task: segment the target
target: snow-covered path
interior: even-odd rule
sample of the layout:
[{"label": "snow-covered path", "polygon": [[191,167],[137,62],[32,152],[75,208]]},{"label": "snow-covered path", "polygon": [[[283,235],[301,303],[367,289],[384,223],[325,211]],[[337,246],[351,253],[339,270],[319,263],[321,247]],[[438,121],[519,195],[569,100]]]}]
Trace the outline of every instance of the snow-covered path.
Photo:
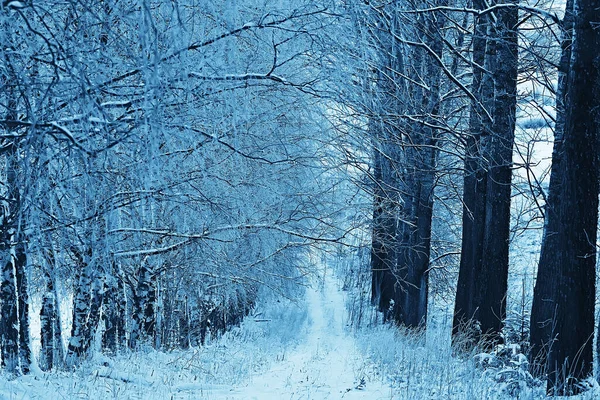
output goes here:
[{"label": "snow-covered path", "polygon": [[353,338],[349,333],[344,320],[346,313],[343,293],[338,289],[337,280],[330,276],[325,276],[320,282],[307,290],[306,299],[308,305],[310,326],[299,345],[286,355],[285,359],[274,364],[271,369],[264,373],[253,377],[245,385],[221,391],[216,389],[208,397],[218,399],[295,399],[391,399],[390,389],[385,387],[381,382],[368,380],[370,367],[358,349]]},{"label": "snow-covered path", "polygon": [[[385,386],[378,377],[374,366],[359,349],[357,342],[346,325],[345,295],[338,289],[339,281],[325,270],[306,292],[306,303],[296,310],[288,309],[288,314],[275,313],[269,324],[282,324],[265,326],[266,335],[255,342],[244,337],[262,331],[254,321],[249,321],[209,346],[185,352],[162,353],[158,352],[124,354],[113,359],[98,355],[74,372],[57,371],[50,373],[37,372],[16,378],[0,373],[0,399],[15,400],[75,399],[84,398],[104,399],[241,400],[359,399],[372,400],[393,398],[390,388]],[[286,336],[286,329],[295,330],[289,333],[290,341],[282,341],[280,335]]]}]

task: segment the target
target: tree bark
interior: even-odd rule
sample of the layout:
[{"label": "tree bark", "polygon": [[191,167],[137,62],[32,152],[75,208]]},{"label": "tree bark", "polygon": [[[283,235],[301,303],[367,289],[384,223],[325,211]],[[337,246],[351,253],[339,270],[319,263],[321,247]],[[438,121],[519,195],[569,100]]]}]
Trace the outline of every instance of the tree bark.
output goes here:
[{"label": "tree bark", "polygon": [[90,262],[91,254],[91,250],[89,247],[84,254],[76,248],[72,248],[72,252],[76,259],[76,266],[78,277],[73,302],[73,317],[71,333],[71,337],[68,344],[65,363],[68,368],[73,368],[78,365],[81,359],[87,352],[90,340],[87,336],[90,331],[87,326],[89,316],[91,307],[91,297],[93,281],[95,277],[95,272]]},{"label": "tree bark", "polygon": [[559,169],[553,165],[551,173],[557,175],[549,189],[546,217],[547,224],[542,246],[535,289],[531,319],[531,339],[536,353],[532,353],[536,364],[545,365],[548,376],[547,390],[557,395],[567,395],[579,392],[578,383],[592,373],[593,353],[592,348],[594,325],[596,243],[598,215],[598,195],[600,172],[598,157],[598,144],[600,117],[598,107],[600,103],[600,54],[596,50],[600,48],[600,32],[595,25],[600,19],[600,3],[596,0],[582,0],[577,3],[573,14],[574,30],[570,68],[566,89],[565,116]]},{"label": "tree bark", "polygon": [[[558,68],[558,81],[556,99],[556,121],[554,131],[554,137],[551,172],[549,186],[552,190],[548,193],[548,201],[545,207],[545,213],[544,230],[542,244],[546,246],[559,245],[558,237],[551,233],[558,231],[559,218],[548,218],[548,212],[552,213],[551,207],[555,209],[559,209],[561,200],[557,189],[561,184],[563,177],[562,172],[563,168],[562,163],[563,147],[568,83],[571,59],[571,51],[574,22],[573,8],[574,0],[568,0],[566,4],[561,42],[561,56]],[[543,313],[542,309],[544,305],[539,299],[548,299],[558,290],[555,286],[556,281],[547,280],[535,286],[534,298],[532,306],[532,322],[534,317],[538,320],[536,324],[530,326],[530,370],[534,376],[541,376],[546,374],[546,366],[548,346],[551,342],[553,335],[553,320],[540,321],[538,315]],[[543,253],[546,250],[542,246]]]},{"label": "tree bark", "polygon": [[40,333],[41,344],[39,362],[40,369],[44,371],[49,371],[53,368],[54,362],[54,323],[53,318],[56,311],[54,308],[53,296],[51,292],[47,292],[44,296],[42,302],[42,306],[40,312]]},{"label": "tree bark", "polygon": [[58,296],[54,274],[56,270],[54,253],[51,242],[47,242],[44,251],[45,268],[44,272],[44,276],[46,283],[46,292],[42,301],[42,307],[40,311],[40,321],[41,325],[40,333],[41,343],[39,365],[42,370],[48,371],[55,367],[63,367],[64,351],[62,340],[62,333],[60,323]]},{"label": "tree bark", "polygon": [[483,256],[479,281],[478,305],[480,329],[485,338],[484,344],[490,348],[503,341],[501,333],[506,313],[506,301],[509,255],[510,213],[512,170],[512,155],[515,129],[518,62],[518,51],[517,34],[514,28],[518,22],[518,8],[501,8],[497,14],[497,20],[494,36],[495,56],[497,60],[494,69],[494,94],[492,134],[489,147],[489,166],[486,191]]},{"label": "tree bark", "polygon": [[[471,322],[475,319],[477,310],[474,302],[475,285],[480,273],[480,267],[483,257],[483,248],[485,189],[487,185],[487,176],[482,154],[484,125],[485,121],[478,105],[472,102],[470,110],[469,127],[469,134],[466,138],[465,151],[465,167],[463,185],[463,207],[461,253],[453,323],[453,343],[458,338],[469,348],[475,344],[476,329]],[[471,91],[480,103],[485,95],[490,93],[484,93],[484,74],[482,68],[485,64],[485,56],[487,41],[487,16],[475,18],[472,45],[472,60],[474,64]],[[473,0],[473,7],[480,10],[485,8],[485,2],[478,0]]]},{"label": "tree bark", "polygon": [[[486,347],[492,347],[503,340],[501,333],[506,311],[506,297],[508,273],[508,253],[509,247],[512,149],[514,138],[516,107],[517,55],[517,35],[515,30],[518,20],[518,10],[515,6],[498,9],[494,24],[486,15],[476,20],[473,42],[473,79],[472,90],[476,100],[471,104],[470,133],[466,140],[463,221],[461,258],[453,324],[453,342],[465,346],[465,350],[470,350],[478,343]],[[474,7],[481,10],[487,7],[486,2],[476,1]],[[482,112],[481,106],[488,111],[489,117]],[[481,66],[485,66],[486,73],[481,70]]]},{"label": "tree bark", "polygon": [[105,327],[102,338],[102,349],[110,354],[115,354],[126,345],[125,338],[126,299],[120,269],[114,262],[113,264],[111,274],[106,283],[106,292],[103,297],[103,310],[102,317]]},{"label": "tree bark", "polygon": [[14,268],[9,251],[11,250],[3,250],[4,255],[3,260],[2,280],[0,283],[1,305],[2,314],[1,337],[2,366],[10,373],[19,373],[19,346],[18,313],[16,286]]},{"label": "tree bark", "polygon": [[[430,263],[431,238],[435,183],[437,173],[438,131],[425,124],[434,125],[440,109],[441,67],[432,60],[430,54],[423,54],[422,63],[423,74],[429,90],[422,90],[418,92],[419,97],[417,105],[417,112],[425,116],[425,122],[416,124],[410,136],[407,151],[409,155],[406,160],[411,177],[406,188],[407,196],[410,200],[412,214],[409,218],[413,226],[405,226],[409,235],[405,298],[403,307],[405,314],[401,322],[406,326],[415,328],[425,326],[427,318],[428,288],[428,271]],[[445,19],[441,14],[432,13],[419,22],[424,26],[420,30],[426,45],[441,59],[443,50],[442,34],[445,24]],[[444,6],[446,2],[439,2],[439,6]],[[415,49],[422,53],[423,49]]]},{"label": "tree bark", "polygon": [[[32,356],[30,335],[29,312],[29,303],[27,273],[26,269],[27,265],[26,248],[23,234],[17,234],[17,243],[15,244],[13,260],[15,268],[15,274],[17,289],[19,317],[19,353],[21,372],[27,375],[30,371],[30,366],[32,362]],[[21,230],[21,226],[17,229]]]},{"label": "tree bark", "polygon": [[156,315],[155,311],[156,295],[156,276],[151,270],[146,260],[142,262],[139,273],[137,285],[133,291],[133,304],[132,327],[130,333],[129,347],[133,349],[137,348],[141,341],[154,340],[156,331]]}]

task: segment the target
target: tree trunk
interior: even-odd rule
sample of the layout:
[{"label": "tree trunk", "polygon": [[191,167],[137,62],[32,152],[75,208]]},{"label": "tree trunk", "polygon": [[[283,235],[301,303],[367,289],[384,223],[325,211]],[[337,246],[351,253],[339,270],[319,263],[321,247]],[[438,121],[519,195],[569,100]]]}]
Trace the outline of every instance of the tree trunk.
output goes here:
[{"label": "tree trunk", "polygon": [[41,369],[45,371],[49,371],[54,367],[63,367],[64,352],[62,340],[62,335],[60,323],[60,314],[56,285],[54,276],[56,267],[55,262],[54,252],[52,248],[52,244],[48,242],[44,251],[44,258],[46,262],[46,267],[44,271],[44,275],[46,283],[46,292],[43,298],[42,305],[40,312],[40,320],[41,326],[40,333],[41,343],[39,364]]},{"label": "tree trunk", "polygon": [[[440,110],[441,104],[440,94],[441,90],[442,73],[440,65],[432,58],[433,54],[424,54],[423,65],[424,76],[429,90],[420,92],[421,97],[420,112],[426,120],[418,126],[413,133],[414,157],[408,161],[414,164],[414,179],[412,191],[414,217],[412,219],[414,223],[410,252],[411,256],[407,276],[405,307],[406,317],[404,323],[410,327],[418,327],[426,325],[428,300],[428,272],[430,265],[431,238],[435,183],[437,171],[438,141],[438,133],[436,129],[429,127],[436,124],[436,120]],[[435,12],[425,16],[421,30],[424,42],[439,59],[443,57],[443,38],[446,19],[442,13]],[[437,6],[447,6],[447,1],[441,0],[436,3]]]},{"label": "tree trunk", "polygon": [[103,297],[103,310],[102,317],[105,327],[102,338],[102,349],[110,354],[115,354],[126,345],[125,337],[126,300],[120,268],[113,262],[112,274],[106,283],[106,292]]},{"label": "tree trunk", "polygon": [[32,362],[32,356],[30,335],[29,314],[29,299],[28,292],[27,273],[26,269],[27,265],[26,246],[24,242],[24,238],[22,234],[16,234],[18,240],[15,245],[13,262],[15,267],[15,273],[18,299],[19,321],[19,353],[21,372],[27,375],[30,371],[30,366]]},{"label": "tree trunk", "polygon": [[[470,133],[466,140],[463,221],[461,258],[453,324],[453,342],[465,346],[468,351],[478,343],[490,347],[501,341],[502,324],[505,316],[508,269],[512,148],[514,139],[516,103],[517,57],[517,36],[514,28],[517,24],[518,10],[514,8],[500,8],[496,13],[496,20],[493,25],[487,15],[476,19],[473,43],[473,78],[472,91],[476,100],[471,104]],[[481,10],[487,7],[486,2],[476,1],[474,7]],[[490,73],[484,73],[481,69],[482,64]]]},{"label": "tree trunk", "polygon": [[[487,176],[482,154],[483,142],[484,121],[485,117],[477,104],[473,101],[470,108],[469,129],[469,134],[466,138],[465,151],[465,166],[463,186],[463,205],[461,253],[453,323],[453,341],[458,338],[466,341],[466,347],[472,347],[475,342],[476,329],[470,322],[474,320],[477,311],[474,303],[475,283],[478,279],[483,255],[484,206],[485,202],[485,188],[487,184]],[[472,42],[473,78],[470,90],[479,102],[483,100],[484,94],[484,74],[482,68],[485,64],[485,57],[487,38],[487,17],[480,17],[475,19],[474,32]],[[474,9],[485,9],[485,2],[478,0],[473,0]]]},{"label": "tree trunk", "polygon": [[54,307],[53,293],[48,292],[43,296],[42,305],[40,313],[40,333],[41,344],[39,362],[40,368],[44,371],[50,371],[54,365],[54,318],[56,311]]},{"label": "tree trunk", "polygon": [[52,292],[54,300],[55,316],[53,320],[54,344],[54,364],[56,367],[63,368],[65,359],[65,350],[63,341],[62,330],[62,323],[60,309],[60,301],[58,293],[58,289],[56,280],[54,272],[51,277],[53,285]]},{"label": "tree trunk", "polygon": [[[23,306],[23,301],[27,301],[26,290],[26,280],[23,273],[25,267],[18,264],[25,261],[24,243],[18,244],[17,241],[22,238],[21,229],[21,201],[18,174],[20,169],[18,148],[16,142],[3,143],[5,154],[5,173],[6,178],[0,206],[0,248],[2,271],[2,278],[0,282],[0,299],[2,314],[2,321],[0,335],[0,348],[2,355],[2,364],[9,373],[27,373],[29,369],[30,355],[27,306],[23,308],[24,314],[20,314],[19,306]],[[17,119],[17,100],[15,87],[7,84],[7,119]],[[8,82],[10,76],[2,75],[2,83]],[[19,290],[23,290],[26,296],[22,299],[19,294]],[[20,360],[23,364],[23,370],[19,369]],[[24,318],[22,326],[19,317]]]},{"label": "tree trunk", "polygon": [[179,322],[179,347],[182,349],[188,349],[190,345],[190,331],[189,312],[188,308],[187,299],[178,301],[178,306],[179,314],[178,312]]},{"label": "tree trunk", "polygon": [[[562,163],[563,146],[568,82],[571,59],[572,36],[574,27],[573,10],[574,0],[568,0],[566,5],[561,42],[561,56],[558,68],[558,82],[556,98],[556,120],[554,132],[554,139],[550,180],[549,187],[557,188],[561,185],[563,168]],[[553,324],[552,319],[541,323],[537,316],[541,314],[544,304],[536,299],[549,299],[558,289],[554,285],[556,281],[548,280],[535,287],[531,318],[533,322],[534,315],[538,322],[530,327],[530,370],[534,376],[542,376],[546,374],[546,366],[548,346],[553,338]],[[558,195],[558,190],[553,190],[548,193],[548,202],[545,207],[545,213],[544,230],[542,244],[546,246],[559,245],[558,238],[550,233],[558,231],[559,218],[547,218],[550,211],[550,203],[554,209],[560,208],[561,199]]]},{"label": "tree trunk", "polygon": [[[568,395],[579,391],[578,383],[592,373],[593,354],[592,347],[594,328],[596,242],[597,235],[599,178],[598,143],[600,117],[598,107],[600,103],[600,54],[596,50],[600,48],[600,32],[594,24],[600,20],[600,5],[597,0],[581,0],[574,13],[574,30],[570,68],[566,89],[565,118],[559,170],[553,163],[552,174],[557,174],[550,187],[546,214],[547,222],[538,269],[531,319],[531,339],[537,352],[532,354],[538,364],[545,362],[548,378],[547,389],[557,395]],[[545,345],[546,351],[538,351]]]},{"label": "tree trunk", "polygon": [[87,336],[90,332],[87,326],[91,305],[91,295],[93,282],[95,273],[90,263],[91,249],[87,249],[86,254],[82,254],[78,249],[73,248],[72,251],[77,261],[76,265],[78,276],[73,302],[73,316],[71,333],[71,337],[68,344],[65,363],[68,368],[72,368],[78,365],[81,359],[87,352],[88,346],[91,341]]},{"label": "tree trunk", "polygon": [[389,318],[395,295],[397,278],[395,274],[396,244],[396,213],[395,190],[392,177],[392,169],[389,159],[390,155],[385,151],[388,146],[382,143],[381,148],[375,148],[374,162],[374,207],[371,257],[372,279],[372,299],[384,316],[385,321]]},{"label": "tree trunk", "polygon": [[18,312],[16,286],[14,268],[10,254],[10,250],[3,250],[4,255],[3,262],[2,280],[0,284],[2,318],[1,331],[1,338],[2,366],[10,373],[19,373],[19,347]]},{"label": "tree trunk", "polygon": [[132,317],[133,321],[130,337],[129,347],[135,349],[140,343],[140,341],[146,341],[155,337],[156,321],[155,305],[156,299],[155,281],[156,277],[152,272],[146,261],[143,261],[141,266],[137,284],[133,294],[133,313]]},{"label": "tree trunk", "polygon": [[497,13],[497,19],[494,40],[496,62],[494,67],[494,118],[488,155],[489,165],[486,193],[484,243],[480,278],[479,276],[478,314],[481,332],[485,336],[484,345],[492,347],[502,341],[501,331],[506,314],[506,301],[509,255],[510,213],[512,166],[512,155],[515,129],[518,58],[517,34],[515,30],[518,20],[518,8],[501,8]]}]

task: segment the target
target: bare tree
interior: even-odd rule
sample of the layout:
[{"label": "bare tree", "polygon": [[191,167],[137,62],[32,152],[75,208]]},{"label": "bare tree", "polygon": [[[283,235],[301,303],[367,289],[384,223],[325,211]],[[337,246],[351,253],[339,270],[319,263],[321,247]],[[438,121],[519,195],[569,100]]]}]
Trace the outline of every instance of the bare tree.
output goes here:
[{"label": "bare tree", "polygon": [[580,382],[592,373],[593,353],[596,245],[598,214],[598,194],[599,164],[597,152],[599,133],[599,118],[597,105],[600,100],[600,77],[597,66],[600,61],[598,53],[590,50],[600,47],[600,32],[592,26],[600,17],[597,4],[583,0],[575,5],[569,1],[566,16],[565,42],[571,38],[571,46],[564,42],[563,53],[565,63],[570,51],[570,61],[567,68],[563,62],[560,66],[561,82],[557,99],[559,112],[564,112],[564,125],[559,127],[553,154],[552,176],[546,212],[546,223],[534,295],[531,321],[532,359],[534,368],[541,366],[548,375],[547,391],[560,395],[577,393],[581,389]]}]

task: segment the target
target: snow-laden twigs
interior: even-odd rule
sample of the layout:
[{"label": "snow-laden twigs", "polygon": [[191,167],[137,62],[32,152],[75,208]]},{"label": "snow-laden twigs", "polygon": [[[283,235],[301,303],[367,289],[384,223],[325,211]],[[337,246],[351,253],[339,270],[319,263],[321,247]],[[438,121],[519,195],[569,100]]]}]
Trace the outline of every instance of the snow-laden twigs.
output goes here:
[{"label": "snow-laden twigs", "polygon": [[111,230],[108,234],[127,233],[138,233],[155,235],[167,237],[185,238],[186,240],[182,241],[170,246],[152,249],[145,249],[117,252],[116,255],[121,256],[130,256],[159,254],[171,251],[189,243],[193,240],[206,239],[213,239],[213,236],[223,232],[246,230],[270,230],[275,231],[299,238],[314,242],[324,242],[346,244],[344,240],[350,233],[352,229],[348,230],[337,236],[323,236],[313,235],[274,224],[241,224],[235,225],[223,226],[205,230],[201,233],[183,233],[166,230],[143,228],[131,228],[123,227]]},{"label": "snow-laden twigs", "polygon": [[453,12],[460,12],[472,14],[479,17],[489,14],[502,9],[518,8],[520,10],[526,11],[532,14],[537,15],[546,19],[549,19],[558,25],[562,27],[562,22],[556,13],[552,12],[536,7],[520,4],[502,3],[504,4],[496,4],[485,9],[481,10],[466,7],[462,7],[440,6],[414,10],[403,10],[400,12],[407,14],[414,14],[436,12],[442,11]]},{"label": "snow-laden twigs", "polygon": [[195,72],[191,72],[187,75],[197,79],[209,81],[234,81],[257,80],[270,80],[276,82],[284,84],[288,82],[283,78],[269,73],[265,74],[252,73],[242,74],[234,74],[219,76],[211,76],[203,75],[199,73]]}]

